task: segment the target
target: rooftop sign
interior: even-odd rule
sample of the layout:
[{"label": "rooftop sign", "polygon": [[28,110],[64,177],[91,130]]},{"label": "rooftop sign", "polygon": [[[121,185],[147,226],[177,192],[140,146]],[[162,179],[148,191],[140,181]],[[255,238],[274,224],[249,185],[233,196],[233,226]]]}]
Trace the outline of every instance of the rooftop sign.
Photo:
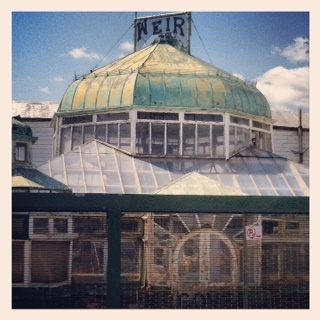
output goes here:
[{"label": "rooftop sign", "polygon": [[191,13],[185,12],[184,13],[170,14],[160,15],[141,18],[136,18],[134,25],[135,32],[134,37],[134,51],[139,50],[148,40],[152,36],[166,35],[168,34],[175,39],[180,42],[187,52],[190,52],[190,33]]}]

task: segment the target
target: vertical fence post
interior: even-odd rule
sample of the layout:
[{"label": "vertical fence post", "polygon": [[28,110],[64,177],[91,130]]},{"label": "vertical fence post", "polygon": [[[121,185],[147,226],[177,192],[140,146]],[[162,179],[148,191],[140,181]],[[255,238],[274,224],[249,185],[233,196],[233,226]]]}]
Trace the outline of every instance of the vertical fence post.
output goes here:
[{"label": "vertical fence post", "polygon": [[249,294],[248,290],[249,286],[248,281],[249,283],[248,272],[248,248],[246,234],[247,217],[246,214],[243,214],[243,226],[244,230],[243,235],[244,246],[243,255],[243,308],[248,310],[249,300],[248,294]]},{"label": "vertical fence post", "polygon": [[121,210],[117,208],[117,209],[108,210],[107,216],[108,218],[108,254],[107,277],[107,308],[112,309],[119,309],[121,306],[121,280],[120,276],[121,270]]}]

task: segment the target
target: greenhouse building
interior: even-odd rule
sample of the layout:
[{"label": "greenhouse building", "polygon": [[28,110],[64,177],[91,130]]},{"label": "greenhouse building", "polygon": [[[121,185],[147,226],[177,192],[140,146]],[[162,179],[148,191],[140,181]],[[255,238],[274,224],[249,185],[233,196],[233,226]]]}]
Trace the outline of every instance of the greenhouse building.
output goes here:
[{"label": "greenhouse building", "polygon": [[[309,168],[273,153],[273,120],[268,102],[254,84],[240,79],[191,55],[180,48],[171,36],[162,35],[148,46],[104,67],[76,79],[66,91],[51,123],[54,128],[53,158],[36,168],[43,174],[70,188],[72,193],[43,194],[27,193],[13,194],[13,219],[24,221],[24,233],[12,242],[21,243],[19,257],[21,265],[13,278],[13,299],[15,308],[163,308],[309,308]],[[117,222],[112,222],[112,212],[120,212]],[[42,293],[25,299],[26,291]],[[27,198],[38,201],[36,205]]]}]

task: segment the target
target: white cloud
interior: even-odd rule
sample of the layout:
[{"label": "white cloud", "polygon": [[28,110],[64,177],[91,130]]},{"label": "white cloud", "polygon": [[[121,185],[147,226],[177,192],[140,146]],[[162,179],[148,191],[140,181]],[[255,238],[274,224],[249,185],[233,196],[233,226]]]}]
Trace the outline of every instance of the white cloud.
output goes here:
[{"label": "white cloud", "polygon": [[121,50],[123,50],[127,52],[131,52],[129,53],[133,52],[134,46],[132,42],[129,42],[127,41],[121,44]]},{"label": "white cloud", "polygon": [[47,87],[44,87],[40,88],[40,91],[45,94],[49,94],[50,92],[49,88]]},{"label": "white cloud", "polygon": [[61,76],[57,76],[53,78],[53,82],[60,83],[64,82],[64,80]]},{"label": "white cloud", "polygon": [[87,49],[89,48],[83,47],[79,48],[75,48],[68,52],[69,55],[76,59],[83,59],[94,60],[98,60],[102,58],[101,55],[93,52],[87,52]]},{"label": "white cloud", "polygon": [[245,80],[245,77],[243,75],[239,74],[233,73],[233,76],[237,77],[242,80]]},{"label": "white cloud", "polygon": [[305,67],[289,69],[279,66],[268,71],[257,79],[257,87],[266,97],[272,109],[280,109],[287,108],[285,109],[300,108],[309,108],[309,67]]},{"label": "white cloud", "polygon": [[299,37],[295,39],[294,38],[294,43],[283,49],[281,49],[278,47],[273,47],[272,50],[272,54],[278,54],[284,57],[290,62],[294,63],[307,62],[309,59],[309,39],[300,37]]}]

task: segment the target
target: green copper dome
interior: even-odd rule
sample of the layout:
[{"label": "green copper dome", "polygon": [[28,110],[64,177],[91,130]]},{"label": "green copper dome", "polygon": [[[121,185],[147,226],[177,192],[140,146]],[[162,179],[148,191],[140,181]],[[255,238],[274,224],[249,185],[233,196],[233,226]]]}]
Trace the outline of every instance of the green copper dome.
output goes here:
[{"label": "green copper dome", "polygon": [[156,43],[140,51],[134,53],[107,66],[92,72],[73,82],[63,97],[58,110],[58,114],[88,111],[88,112],[140,108],[144,108],[168,111],[172,110],[222,112],[250,116],[256,118],[271,119],[271,112],[267,100],[257,88],[236,77],[183,52],[166,43]]},{"label": "green copper dome", "polygon": [[15,118],[12,118],[12,139],[17,140],[19,140],[30,141],[34,143],[38,138],[33,136],[32,130],[31,130],[30,126],[20,121]]}]

